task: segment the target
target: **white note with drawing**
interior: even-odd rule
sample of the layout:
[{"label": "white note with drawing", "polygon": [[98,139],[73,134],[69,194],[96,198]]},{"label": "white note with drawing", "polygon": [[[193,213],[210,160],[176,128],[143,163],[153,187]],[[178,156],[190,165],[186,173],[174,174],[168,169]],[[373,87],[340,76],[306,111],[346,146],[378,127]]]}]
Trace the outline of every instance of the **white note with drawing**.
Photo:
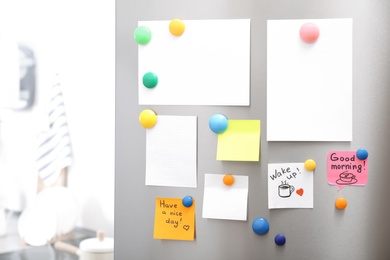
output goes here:
[{"label": "white note with drawing", "polygon": [[269,209],[280,208],[313,208],[313,171],[307,171],[304,167],[304,163],[277,163],[273,164],[268,164],[268,205]]}]

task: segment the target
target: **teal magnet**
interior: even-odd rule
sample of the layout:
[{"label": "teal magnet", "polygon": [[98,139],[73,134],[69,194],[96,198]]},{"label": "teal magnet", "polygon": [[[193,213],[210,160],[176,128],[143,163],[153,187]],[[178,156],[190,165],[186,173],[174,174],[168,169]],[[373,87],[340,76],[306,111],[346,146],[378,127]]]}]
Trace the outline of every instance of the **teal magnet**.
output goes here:
[{"label": "teal magnet", "polygon": [[158,83],[158,78],[156,74],[152,72],[147,72],[149,73],[144,74],[143,79],[143,85],[147,88],[154,88]]},{"label": "teal magnet", "polygon": [[152,35],[152,34],[149,28],[145,26],[140,26],[136,28],[134,32],[134,37],[135,41],[139,44],[144,45],[150,42]]},{"label": "teal magnet", "polygon": [[224,115],[220,114],[216,114],[212,116],[209,121],[209,126],[211,130],[215,133],[219,134],[224,132],[227,129],[228,125],[228,120]]}]

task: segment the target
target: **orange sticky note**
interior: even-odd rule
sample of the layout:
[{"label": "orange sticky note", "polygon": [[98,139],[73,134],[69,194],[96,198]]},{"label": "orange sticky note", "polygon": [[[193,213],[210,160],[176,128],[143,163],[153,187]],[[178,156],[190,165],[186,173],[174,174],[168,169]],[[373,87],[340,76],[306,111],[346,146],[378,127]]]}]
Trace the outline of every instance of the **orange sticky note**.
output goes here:
[{"label": "orange sticky note", "polygon": [[194,240],[195,236],[195,201],[193,198],[193,203],[191,207],[185,207],[182,203],[182,198],[157,198],[156,201],[155,219],[154,228],[154,239],[186,240]]}]

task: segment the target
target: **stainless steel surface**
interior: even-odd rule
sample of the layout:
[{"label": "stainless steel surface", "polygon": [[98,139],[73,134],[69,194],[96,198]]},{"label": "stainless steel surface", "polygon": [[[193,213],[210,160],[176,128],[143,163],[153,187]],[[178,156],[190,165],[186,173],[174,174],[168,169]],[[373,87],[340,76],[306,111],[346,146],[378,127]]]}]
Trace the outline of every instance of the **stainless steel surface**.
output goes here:
[{"label": "stainless steel surface", "polygon": [[[209,0],[186,1],[178,0],[138,0],[132,1],[116,0],[116,118],[115,259],[181,259],[234,260],[238,259],[343,260],[347,259],[362,260],[390,259],[388,238],[390,231],[390,205],[388,201],[390,177],[388,164],[390,152],[390,120],[389,113],[390,87],[390,1],[384,0]],[[267,19],[308,19],[312,18],[353,18],[353,142],[266,142],[267,66]],[[138,66],[137,45],[132,37],[138,21],[159,20],[169,20],[174,18],[187,19],[226,19],[251,18],[251,107],[171,106],[138,106],[137,76]],[[148,107],[163,115],[198,115],[198,187],[194,189],[145,186],[145,130],[138,123],[139,112]],[[287,209],[269,210],[267,203],[267,163],[301,162],[312,157],[317,163],[314,179],[314,209]],[[216,162],[216,141],[208,127],[208,118],[215,113],[222,113],[233,119],[261,119],[261,159],[260,163]],[[249,176],[248,222],[202,219],[203,186],[205,173],[225,173],[229,171]],[[196,199],[196,240],[192,242],[153,240],[154,202],[157,197],[180,198],[189,195]],[[339,191],[333,186],[328,185],[326,177],[326,154],[333,150],[356,150],[362,147],[369,151],[369,179],[366,187],[347,187]],[[270,232],[264,236],[257,236],[251,229],[252,221],[258,217],[266,217],[270,223]],[[334,201],[339,196],[345,196],[349,203],[346,211],[335,210]],[[288,240],[283,247],[276,246],[273,240],[276,233],[283,233]]]}]

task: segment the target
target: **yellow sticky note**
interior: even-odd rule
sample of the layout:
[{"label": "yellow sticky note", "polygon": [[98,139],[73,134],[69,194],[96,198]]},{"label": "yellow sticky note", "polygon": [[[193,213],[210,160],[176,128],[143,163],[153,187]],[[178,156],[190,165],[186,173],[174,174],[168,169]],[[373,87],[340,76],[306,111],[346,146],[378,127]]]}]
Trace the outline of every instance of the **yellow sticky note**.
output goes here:
[{"label": "yellow sticky note", "polygon": [[259,161],[260,147],[260,120],[228,120],[228,128],[222,133],[218,135],[217,160],[238,161]]},{"label": "yellow sticky note", "polygon": [[157,198],[156,201],[155,219],[154,228],[154,239],[186,240],[194,240],[195,236],[195,201],[193,198],[193,202],[192,206],[188,207],[183,206],[182,199],[178,198]]}]

